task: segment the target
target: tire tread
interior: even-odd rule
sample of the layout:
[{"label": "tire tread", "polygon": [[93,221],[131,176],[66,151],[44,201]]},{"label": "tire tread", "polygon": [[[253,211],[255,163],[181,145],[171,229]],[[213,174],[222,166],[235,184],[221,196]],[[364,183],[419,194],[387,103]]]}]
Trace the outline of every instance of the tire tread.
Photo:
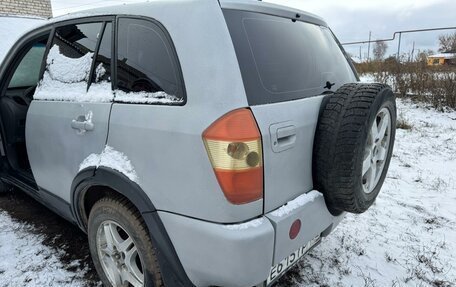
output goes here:
[{"label": "tire tread", "polygon": [[157,252],[148,233],[148,229],[144,221],[142,216],[135,206],[127,199],[123,197],[114,195],[110,195],[102,198],[96,202],[92,209],[92,211],[104,206],[108,206],[113,209],[122,214],[129,219],[130,227],[136,231],[142,240],[146,241],[146,245],[152,247],[148,249],[149,254],[154,262],[155,267],[158,267],[154,271],[154,275],[156,276],[155,281],[153,286],[158,287],[163,287],[164,285],[156,253]]},{"label": "tire tread", "polygon": [[351,83],[343,86],[323,103],[324,107],[320,114],[314,144],[313,170],[315,187],[323,193],[329,209],[334,214],[339,214],[343,211],[358,213],[364,212],[370,205],[359,198],[353,190],[357,185],[356,163],[356,156],[365,145],[361,141],[360,133],[367,128],[367,121],[371,113],[371,108],[378,94],[382,93],[386,89],[391,89],[387,85],[375,83],[371,84]]}]

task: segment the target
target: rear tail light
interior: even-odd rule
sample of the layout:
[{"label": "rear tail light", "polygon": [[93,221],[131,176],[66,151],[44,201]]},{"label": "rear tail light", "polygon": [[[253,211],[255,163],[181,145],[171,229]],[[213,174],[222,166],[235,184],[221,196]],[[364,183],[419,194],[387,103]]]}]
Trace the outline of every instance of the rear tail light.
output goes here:
[{"label": "rear tail light", "polygon": [[234,204],[242,204],[251,202],[259,199],[263,197],[263,171],[261,135],[253,115],[249,109],[239,109],[228,113],[217,120],[204,131],[203,138],[212,166],[222,190],[229,201]]}]

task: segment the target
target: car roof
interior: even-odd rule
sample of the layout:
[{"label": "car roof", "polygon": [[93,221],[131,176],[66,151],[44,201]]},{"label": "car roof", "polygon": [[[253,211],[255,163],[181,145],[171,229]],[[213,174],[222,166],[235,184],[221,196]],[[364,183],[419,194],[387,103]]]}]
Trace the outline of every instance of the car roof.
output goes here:
[{"label": "car roof", "polygon": [[[282,17],[298,19],[302,21],[308,22],[326,27],[327,23],[320,17],[311,13],[307,12],[297,9],[281,5],[274,4],[261,1],[245,0],[219,0],[221,7],[227,9],[231,9],[249,11],[273,15],[282,16]],[[299,15],[299,17],[296,16]]]},{"label": "car roof", "polygon": [[260,1],[248,0],[151,0],[151,1],[110,6],[96,8],[68,14],[50,19],[55,22],[86,17],[104,15],[117,15],[126,14],[140,16],[150,16],[148,11],[162,7],[168,7],[174,5],[186,5],[191,12],[192,4],[200,6],[202,2],[207,2],[211,4],[218,1],[221,8],[248,11],[285,17],[299,20],[323,26],[327,26],[326,22],[320,17],[310,13],[300,10],[284,6]]},{"label": "car roof", "polygon": [[0,18],[0,64],[8,52],[17,40],[23,35],[27,32],[36,28],[48,22],[44,18],[32,17],[27,16],[9,15],[2,15]]}]

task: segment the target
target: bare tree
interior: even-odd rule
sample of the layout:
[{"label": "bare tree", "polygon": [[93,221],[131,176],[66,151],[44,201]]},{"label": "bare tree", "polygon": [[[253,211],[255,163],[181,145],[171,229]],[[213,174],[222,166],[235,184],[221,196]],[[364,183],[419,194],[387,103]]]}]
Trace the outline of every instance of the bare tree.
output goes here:
[{"label": "bare tree", "polygon": [[456,32],[452,33],[454,34],[448,34],[440,35],[439,38],[439,52],[451,52],[456,53]]},{"label": "bare tree", "polygon": [[379,41],[375,43],[373,50],[374,59],[377,61],[379,61],[383,59],[385,55],[388,48],[388,45],[383,41]]},{"label": "bare tree", "polygon": [[421,62],[426,63],[429,56],[434,54],[434,51],[433,51],[429,49],[427,50],[425,50],[419,51],[417,55],[414,60],[418,62]]}]

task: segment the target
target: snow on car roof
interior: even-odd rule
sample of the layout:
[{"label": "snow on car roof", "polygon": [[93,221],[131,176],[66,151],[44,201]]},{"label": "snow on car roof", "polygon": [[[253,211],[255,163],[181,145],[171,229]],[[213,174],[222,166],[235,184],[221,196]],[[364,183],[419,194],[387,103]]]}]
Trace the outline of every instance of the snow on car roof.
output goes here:
[{"label": "snow on car roof", "polygon": [[0,64],[8,52],[15,42],[26,32],[46,22],[46,20],[42,18],[33,17],[25,16],[0,16]]}]

